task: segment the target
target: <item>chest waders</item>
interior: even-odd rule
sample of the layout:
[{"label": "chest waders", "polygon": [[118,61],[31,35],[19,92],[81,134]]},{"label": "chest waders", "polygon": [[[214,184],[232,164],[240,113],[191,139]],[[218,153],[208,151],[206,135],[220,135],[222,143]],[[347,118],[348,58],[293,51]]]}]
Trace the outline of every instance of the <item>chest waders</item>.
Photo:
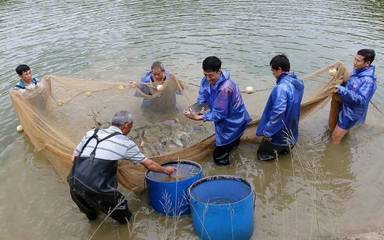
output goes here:
[{"label": "chest waders", "polygon": [[[80,154],[76,158],[70,173],[67,179],[70,186],[70,193],[72,199],[83,213],[85,213],[88,219],[92,221],[96,219],[99,211],[116,220],[121,224],[125,224],[130,219],[131,215],[126,198],[117,189],[117,183],[116,174],[118,161],[95,158],[96,149],[99,143],[122,133],[115,132],[102,139],[98,138],[97,133],[99,129],[96,128],[93,135],[88,139],[81,150]],[[92,139],[96,139],[96,144],[89,157],[80,157],[86,147]]]},{"label": "chest waders", "polygon": [[[96,128],[93,134],[86,142],[82,148],[79,154],[75,159],[70,173],[68,177],[68,182],[72,188],[80,188],[86,191],[90,191],[96,193],[110,193],[115,191],[117,187],[117,181],[116,176],[118,161],[116,160],[109,160],[96,158],[95,155],[98,144],[114,136],[121,134],[122,133],[115,132],[109,135],[102,139],[98,139],[97,133],[100,129]],[[84,150],[92,139],[94,139],[97,141],[95,146],[89,157],[83,157],[81,156]]]}]

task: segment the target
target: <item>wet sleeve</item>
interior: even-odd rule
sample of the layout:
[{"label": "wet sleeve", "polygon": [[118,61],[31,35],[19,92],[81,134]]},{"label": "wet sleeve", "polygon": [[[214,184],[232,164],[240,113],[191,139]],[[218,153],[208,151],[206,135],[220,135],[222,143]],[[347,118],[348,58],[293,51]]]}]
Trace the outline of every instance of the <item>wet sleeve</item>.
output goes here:
[{"label": "wet sleeve", "polygon": [[229,109],[229,101],[231,94],[231,90],[229,89],[224,89],[219,92],[214,101],[212,110],[208,112],[203,115],[203,120],[205,121],[209,121],[218,122],[227,117]]},{"label": "wet sleeve", "polygon": [[287,94],[284,90],[279,88],[275,88],[272,93],[275,96],[273,97],[274,101],[273,104],[271,108],[270,116],[266,125],[263,132],[263,136],[270,137],[272,136],[284,127],[284,121],[283,121],[285,110],[286,112],[287,104]]},{"label": "wet sleeve", "polygon": [[338,92],[344,102],[359,105],[368,105],[369,102],[375,90],[376,89],[375,84],[370,78],[366,78],[364,82],[360,88],[355,91],[348,89],[345,87],[341,86],[338,88]]},{"label": "wet sleeve", "polygon": [[131,142],[125,153],[125,159],[131,161],[135,164],[142,162],[146,158],[143,153],[139,150],[138,146],[133,142]]}]

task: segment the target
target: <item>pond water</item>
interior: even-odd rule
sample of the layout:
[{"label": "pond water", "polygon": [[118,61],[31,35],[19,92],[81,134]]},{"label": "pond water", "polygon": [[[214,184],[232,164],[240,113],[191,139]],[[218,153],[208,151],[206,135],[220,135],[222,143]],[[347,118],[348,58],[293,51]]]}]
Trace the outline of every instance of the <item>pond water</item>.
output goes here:
[{"label": "pond water", "polygon": [[[222,59],[224,67],[244,90],[247,85],[259,89],[273,85],[268,63],[275,54],[284,53],[290,57],[292,69],[300,75],[308,73],[341,59],[350,68],[354,54],[361,48],[374,48],[377,55],[378,90],[372,102],[379,110],[384,108],[382,81],[384,74],[384,1],[376,0],[363,1],[351,0],[312,0],[276,2],[263,0],[217,1],[167,1],[140,0],[128,1],[67,1],[40,0],[36,1],[0,1],[0,223],[0,239],[197,239],[193,231],[190,216],[170,220],[157,214],[146,204],[147,196],[126,192],[131,209],[135,214],[134,223],[127,226],[120,226],[108,220],[104,224],[101,219],[90,224],[70,199],[68,187],[57,175],[48,160],[33,149],[26,137],[15,132],[18,122],[7,91],[16,84],[17,78],[14,69],[18,64],[25,63],[31,66],[35,76],[41,77],[46,74],[57,74],[95,79],[127,81],[138,80],[154,60],[161,60],[169,70],[188,83],[198,83],[202,76],[201,63],[206,56],[217,55]],[[300,141],[291,155],[274,162],[256,162],[256,145],[243,144],[233,154],[231,167],[216,167],[209,157],[202,165],[206,175],[229,174],[241,176],[252,184],[257,194],[254,239],[341,239],[351,234],[376,230],[384,227],[384,193],[383,160],[384,126],[380,121],[382,113],[370,113],[367,125],[354,130],[340,146],[328,145],[327,113],[322,111],[301,123]],[[251,106],[263,110],[264,101]]]}]

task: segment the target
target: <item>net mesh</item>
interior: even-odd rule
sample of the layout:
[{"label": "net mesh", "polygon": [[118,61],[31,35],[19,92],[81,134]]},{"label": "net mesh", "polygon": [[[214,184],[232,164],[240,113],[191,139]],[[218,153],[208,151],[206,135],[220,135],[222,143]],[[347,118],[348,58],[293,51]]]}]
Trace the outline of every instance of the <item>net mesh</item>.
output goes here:
[{"label": "net mesh", "polygon": [[[142,146],[142,150],[146,156],[161,164],[167,161],[173,160],[186,159],[200,162],[213,151],[214,143],[214,131],[212,123],[191,121],[183,116],[183,111],[195,102],[198,86],[187,84],[178,80],[172,75],[170,80],[164,82],[160,88],[154,84],[148,84],[149,94],[144,93],[136,85],[125,82],[113,82],[78,79],[50,75],[43,78],[38,88],[24,91],[11,91],[10,95],[13,105],[26,134],[37,151],[42,152],[51,162],[61,177],[65,179],[72,164],[71,159],[72,152],[87,130],[96,127],[108,127],[114,113],[121,110],[128,110],[134,115],[134,126],[129,136],[133,141]],[[335,85],[345,81],[349,75],[342,62],[338,62],[303,77],[306,89],[302,106],[301,119],[306,118],[324,106],[332,99],[329,120],[329,126],[332,130],[336,123],[339,104],[332,91]],[[145,168],[139,164],[135,166],[128,161],[120,161],[118,169],[118,180],[125,188],[138,192],[144,189]],[[256,102],[265,103],[270,91],[257,91],[253,94],[242,94],[248,110],[254,119],[248,126],[241,141],[258,142],[255,132],[262,109],[253,107]],[[142,108],[142,101],[150,102],[149,107]]]}]

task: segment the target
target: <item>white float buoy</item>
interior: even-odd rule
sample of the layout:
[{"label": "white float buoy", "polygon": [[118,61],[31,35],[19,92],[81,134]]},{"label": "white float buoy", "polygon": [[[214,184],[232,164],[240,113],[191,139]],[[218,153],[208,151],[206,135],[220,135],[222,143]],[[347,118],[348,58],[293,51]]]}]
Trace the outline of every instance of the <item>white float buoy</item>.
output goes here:
[{"label": "white float buoy", "polygon": [[161,85],[157,85],[156,87],[157,91],[163,91],[164,90],[164,86],[160,84]]},{"label": "white float buoy", "polygon": [[92,92],[91,94],[91,91],[86,91],[85,94],[87,96],[91,96]]},{"label": "white float buoy", "polygon": [[248,94],[254,93],[253,92],[254,90],[252,86],[248,86],[245,88],[245,92]]},{"label": "white float buoy", "polygon": [[20,132],[19,133],[23,131],[23,129],[22,125],[18,125],[16,129],[18,131],[16,132]]},{"label": "white float buoy", "polygon": [[122,90],[126,88],[122,85],[119,85],[118,88],[120,90]]},{"label": "white float buoy", "polygon": [[336,68],[330,68],[329,71],[329,75],[331,76],[335,76],[337,72]]}]

